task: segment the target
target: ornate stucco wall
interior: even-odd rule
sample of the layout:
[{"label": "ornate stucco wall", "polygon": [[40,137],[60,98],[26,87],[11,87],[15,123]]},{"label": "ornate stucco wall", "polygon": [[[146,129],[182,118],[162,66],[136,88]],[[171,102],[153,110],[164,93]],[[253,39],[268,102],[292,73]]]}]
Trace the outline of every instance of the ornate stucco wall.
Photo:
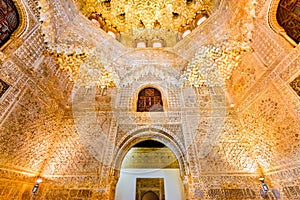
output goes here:
[{"label": "ornate stucco wall", "polygon": [[[257,178],[263,176],[270,187],[278,189],[283,199],[299,198],[300,115],[300,98],[291,84],[300,74],[299,48],[275,27],[274,10],[277,1],[256,1],[253,36],[250,49],[243,56],[229,79],[222,85],[192,87],[180,85],[180,77],[190,61],[196,58],[196,52],[201,46],[218,43],[226,32],[232,29],[244,14],[243,9],[247,1],[222,1],[219,8],[211,17],[184,39],[171,48],[161,49],[136,49],[124,47],[101,30],[96,28],[77,11],[74,2],[21,0],[15,0],[20,16],[20,27],[0,52],[0,79],[10,85],[0,98],[0,199],[28,199],[32,196],[31,190],[39,176],[43,179],[35,199],[113,199],[122,159],[133,145],[145,139],[154,139],[163,143],[172,150],[178,161],[187,199],[215,199],[222,194],[228,194],[228,199],[259,199],[259,192],[261,185]],[[60,57],[48,50],[63,44],[73,44],[92,49],[94,57],[85,59],[80,69],[74,68],[64,70],[58,65]],[[138,92],[149,85],[161,90],[165,108],[163,113],[139,113],[135,111]],[[73,79],[76,74],[83,83],[90,78],[84,73],[90,73],[93,58],[97,58],[107,66],[105,70],[112,74],[115,85],[105,88],[82,84]],[[38,6],[46,1],[52,17],[51,26],[44,27],[45,23],[40,23],[44,8]],[[55,46],[42,34],[46,27],[51,27],[56,35]]]}]

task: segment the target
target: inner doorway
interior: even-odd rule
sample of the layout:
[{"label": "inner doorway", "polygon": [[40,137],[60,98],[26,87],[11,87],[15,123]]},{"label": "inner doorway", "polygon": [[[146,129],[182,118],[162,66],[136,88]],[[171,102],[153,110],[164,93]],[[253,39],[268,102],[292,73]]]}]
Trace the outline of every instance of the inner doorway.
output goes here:
[{"label": "inner doorway", "polygon": [[164,178],[137,178],[136,181],[136,200],[154,199],[161,200],[165,200],[165,193],[164,182]]},{"label": "inner doorway", "polygon": [[116,191],[115,200],[183,200],[183,184],[180,175],[179,163],[175,155],[170,149],[160,142],[152,140],[145,140],[134,145],[127,153],[122,162],[119,180],[116,187]]},{"label": "inner doorway", "polygon": [[148,191],[150,192],[147,192],[143,195],[142,200],[159,200],[159,198],[157,194],[152,191]]}]

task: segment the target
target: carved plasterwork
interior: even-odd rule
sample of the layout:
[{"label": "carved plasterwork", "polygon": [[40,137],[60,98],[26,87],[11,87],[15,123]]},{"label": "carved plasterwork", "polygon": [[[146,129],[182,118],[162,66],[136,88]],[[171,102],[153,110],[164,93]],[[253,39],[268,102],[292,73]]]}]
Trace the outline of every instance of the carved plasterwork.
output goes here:
[{"label": "carved plasterwork", "polygon": [[[56,179],[51,175],[72,175],[80,173],[81,174],[96,174],[98,169],[102,166],[101,163],[91,156],[84,146],[80,143],[72,122],[71,120],[66,120],[65,124],[61,124],[60,129],[58,130],[60,134],[55,137],[56,142],[52,145],[53,151],[49,153],[49,157],[47,161],[49,163],[45,167],[43,172],[46,177],[47,175],[49,179]],[[59,165],[56,163],[64,163],[64,165]]]},{"label": "carved plasterwork", "polygon": [[282,188],[282,195],[284,195],[288,198],[297,198],[300,196],[299,187],[299,178],[300,171],[299,167],[292,166],[288,169],[286,168],[277,172],[269,174],[268,173],[268,178],[272,180],[272,186],[276,188]]},{"label": "carved plasterwork", "polygon": [[299,138],[299,126],[288,109],[284,104],[282,99],[278,98],[278,94],[275,87],[271,84],[267,84],[268,92],[264,92],[263,95],[257,98],[243,115],[243,119],[242,123],[246,131],[251,134],[249,136],[252,146],[257,146],[253,150],[253,155],[264,169],[266,171],[278,166],[283,166],[290,162],[293,162],[298,154]]},{"label": "carved plasterwork", "polygon": [[[71,79],[75,80],[79,72],[79,65],[83,62],[86,57],[91,57],[84,62],[96,62],[95,65],[101,65],[99,62],[101,56],[101,62],[107,70],[115,58],[119,56],[123,50],[120,44],[108,35],[102,32],[95,27],[80,15],[74,15],[76,12],[74,2],[69,1],[65,4],[58,2],[50,2],[46,0],[39,0],[40,14],[41,31],[46,49],[50,54],[62,62],[58,62],[63,70],[70,71]],[[80,28],[75,28],[76,24],[85,25]],[[110,68],[113,74],[113,68]],[[113,48],[113,46],[121,48]],[[99,57],[99,58],[94,60],[93,59]],[[66,12],[67,9],[70,12]],[[86,31],[82,30],[86,28]]]},{"label": "carved plasterwork", "polygon": [[299,64],[300,58],[295,55],[292,55],[290,56],[295,58],[293,59],[292,57],[289,64],[284,63],[284,67],[283,64],[281,68],[279,68],[279,71],[281,71],[280,75],[279,75],[282,80],[286,82],[291,82],[294,78],[294,77],[298,72],[300,70],[300,66]]},{"label": "carved plasterwork", "polygon": [[125,78],[121,80],[121,84],[125,86],[129,84],[134,84],[136,83],[131,80],[135,80],[138,82],[143,83],[141,82],[147,83],[151,83],[155,84],[160,83],[160,84],[165,80],[167,81],[168,85],[172,85],[178,87],[180,83],[179,80],[179,73],[173,69],[172,70],[172,65],[171,65],[167,67],[163,65],[157,64],[152,65],[150,64],[147,65],[141,64],[137,66],[134,66],[134,70],[133,70],[126,74]]},{"label": "carved plasterwork", "polygon": [[79,11],[94,24],[94,26],[102,29],[108,33],[112,33],[112,35],[124,45],[136,47],[136,41],[144,41],[146,42],[145,46],[149,47],[153,41],[162,39],[164,42],[163,46],[173,46],[176,42],[182,38],[182,34],[187,30],[192,30],[198,26],[197,23],[201,16],[206,16],[206,18],[218,8],[219,1],[212,1],[208,0],[204,1],[200,0],[184,1],[177,1],[171,0],[163,1],[147,1],[143,0],[133,1],[94,1],[76,0],[77,6]]},{"label": "carved plasterwork", "polygon": [[[249,143],[250,141],[248,136],[237,118],[234,114],[230,114],[226,119],[222,132],[216,144],[213,149],[208,155],[206,159],[201,159],[200,162],[201,171],[204,173],[211,173],[216,172],[231,171],[249,173],[253,173],[257,170],[256,166],[255,159],[252,155],[252,151],[251,147]],[[202,132],[200,131],[196,133],[195,137],[201,136]],[[209,123],[203,121],[202,129]],[[200,142],[201,140],[197,138],[195,141]],[[199,146],[196,142],[197,147]]]},{"label": "carved plasterwork", "polygon": [[[0,148],[2,157],[2,164],[9,167],[31,172],[33,174],[37,174],[42,167],[44,162],[47,157],[47,153],[53,141],[53,135],[49,134],[52,125],[60,125],[53,119],[55,118],[44,104],[35,98],[31,90],[25,89],[22,100],[15,103],[15,108],[5,121],[5,122],[1,127],[1,135],[0,140],[3,141]],[[43,122],[49,120],[48,125]],[[34,134],[36,130],[40,134]],[[17,150],[23,151],[21,153],[17,151]]]},{"label": "carved plasterwork", "polygon": [[131,81],[134,80],[140,82],[150,83],[153,82],[166,81],[172,85],[178,85],[178,79],[180,75],[180,72],[187,63],[183,58],[177,55],[171,51],[165,50],[149,49],[145,49],[139,50],[137,49],[132,51],[128,51],[127,53],[115,58],[113,65],[121,80],[121,85],[127,86],[128,85],[135,85],[135,82]]},{"label": "carved plasterwork", "polygon": [[0,172],[1,177],[0,180],[1,194],[1,198],[5,199],[16,198],[22,198],[27,199],[25,198],[30,198],[31,192],[31,183],[34,182],[35,178],[34,176],[28,176],[28,174],[24,174],[23,175],[21,171],[17,171],[1,169]]},{"label": "carved plasterwork", "polygon": [[259,24],[255,24],[256,28],[256,33],[253,38],[253,48],[255,52],[259,57],[264,65],[267,67],[273,66],[276,61],[281,55],[281,53],[285,55],[285,51],[283,51],[284,47],[280,45],[279,44],[276,39],[276,38],[271,36],[270,33],[266,32],[264,27],[260,26]]},{"label": "carved plasterwork", "polygon": [[249,91],[257,82],[263,75],[264,72],[265,74],[265,66],[261,63],[259,62],[258,58],[254,56],[255,55],[249,53],[249,54],[245,55],[240,64],[237,68],[233,73],[232,78],[228,81],[227,82],[227,90],[231,95],[232,100],[236,106],[246,97]]},{"label": "carved plasterwork", "polygon": [[166,168],[179,168],[178,162],[176,158],[170,149],[163,147],[165,148],[143,148],[133,147],[127,154],[124,158],[123,162],[122,163],[122,169],[129,168],[150,168],[154,169],[155,168],[159,169]]},{"label": "carved plasterwork", "polygon": [[19,66],[23,71],[33,72],[35,67],[38,65],[41,60],[41,57],[43,53],[44,48],[43,45],[43,39],[41,35],[40,36],[40,31],[41,30],[37,29],[32,32],[32,33],[25,41],[24,39],[24,44],[15,51],[13,53],[14,57],[15,56],[14,60]]},{"label": "carved plasterwork", "polygon": [[139,28],[157,28],[157,26],[162,26],[160,28],[178,31],[182,27],[186,26],[195,17],[197,12],[205,9],[211,11],[214,9],[215,3],[214,1],[176,1],[170,0],[162,2],[160,1],[142,1],[140,0],[131,2],[129,1],[90,1],[76,0],[80,11],[87,17],[89,17],[93,14],[100,15],[108,27],[116,27],[117,30],[122,32],[127,30],[131,30]]},{"label": "carved plasterwork", "polygon": [[[193,180],[196,184],[194,189],[190,190],[192,194],[192,200],[201,198],[206,199],[222,197],[225,194],[222,192],[231,196],[236,196],[233,198],[242,199],[250,198],[255,199],[259,199],[258,195],[259,195],[257,191],[259,190],[257,186],[257,177],[253,176],[219,176],[200,176],[198,180]],[[236,193],[235,195],[232,193]]]},{"label": "carved plasterwork", "polygon": [[[299,124],[300,109],[299,98],[289,84],[299,76],[299,46],[292,48],[276,37],[265,24],[254,18],[254,25],[252,49],[243,55],[241,61],[225,84],[213,85],[202,83],[196,88],[189,85],[180,88],[180,75],[194,56],[197,49],[223,39],[228,27],[227,16],[235,15],[239,18],[246,13],[235,7],[243,5],[247,1],[240,1],[230,4],[226,1],[218,15],[213,16],[175,47],[166,49],[127,49],[90,24],[88,20],[78,15],[69,1],[46,1],[49,5],[49,11],[53,26],[29,26],[25,36],[18,39],[16,46],[10,42],[5,51],[0,53],[0,78],[11,86],[0,99],[0,198],[9,199],[31,199],[31,190],[38,176],[44,178],[35,199],[113,199],[114,192],[123,158],[131,147],[138,142],[149,139],[157,140],[167,145],[178,160],[185,189],[185,195],[189,200],[217,198],[225,193],[236,199],[252,198],[259,199],[259,190],[261,186],[258,177],[264,175],[271,189],[278,188],[283,199],[298,198],[300,141]],[[154,87],[159,89],[166,100],[167,109],[160,113],[138,113],[134,111],[138,92],[145,87]],[[77,45],[84,47],[87,52],[80,67],[75,67],[79,78],[73,82],[69,81],[69,74],[59,68],[53,56],[67,60]],[[102,88],[97,79],[107,72],[116,86]],[[28,4],[29,13],[39,16],[34,9],[36,1],[23,1]],[[39,32],[55,34],[57,41],[45,41],[49,35],[41,36]],[[265,9],[270,5],[268,1],[259,1],[259,9]],[[233,20],[233,27],[240,20]],[[75,45],[69,48],[62,44]],[[46,53],[43,45],[48,48]]]},{"label": "carved plasterwork", "polygon": [[257,0],[256,3],[256,16],[260,17],[260,16],[265,14],[266,7],[267,3],[265,0]]},{"label": "carved plasterwork", "polygon": [[[213,37],[212,42],[209,40],[205,41],[206,43],[202,45],[199,44],[193,56],[190,60],[188,64],[184,69],[181,78],[182,84],[198,87],[203,84],[205,84],[211,87],[216,85],[219,86],[225,85],[225,81],[231,78],[233,72],[239,65],[246,51],[251,52],[252,43],[254,38],[253,35],[256,3],[252,1],[244,2],[244,7],[240,9],[237,15],[227,24],[225,23],[221,25],[228,27],[218,31]],[[227,5],[225,9],[229,9]],[[215,25],[219,22],[215,21]],[[185,44],[187,46],[191,45]]]}]

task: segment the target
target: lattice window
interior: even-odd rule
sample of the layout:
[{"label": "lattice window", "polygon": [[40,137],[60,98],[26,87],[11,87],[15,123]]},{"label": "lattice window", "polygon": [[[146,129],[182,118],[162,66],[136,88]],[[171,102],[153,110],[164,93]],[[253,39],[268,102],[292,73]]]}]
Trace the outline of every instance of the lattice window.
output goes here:
[{"label": "lattice window", "polygon": [[290,85],[293,89],[298,95],[300,98],[300,76],[299,76],[291,82]]},{"label": "lattice window", "polygon": [[300,0],[280,0],[276,15],[279,25],[283,27],[287,34],[291,38],[298,43],[300,42]]},{"label": "lattice window", "polygon": [[137,112],[163,112],[163,104],[161,94],[157,89],[153,88],[145,88],[139,92],[137,106]]},{"label": "lattice window", "polygon": [[17,10],[12,0],[0,0],[0,46],[1,46],[9,39],[11,35],[17,28],[19,24],[19,18]]},{"label": "lattice window", "polygon": [[9,85],[7,83],[0,79],[0,99],[2,96],[6,91],[9,87]]},{"label": "lattice window", "polygon": [[286,197],[290,199],[298,199],[299,196],[300,198],[300,187],[298,186],[287,186],[283,188],[283,191]]}]

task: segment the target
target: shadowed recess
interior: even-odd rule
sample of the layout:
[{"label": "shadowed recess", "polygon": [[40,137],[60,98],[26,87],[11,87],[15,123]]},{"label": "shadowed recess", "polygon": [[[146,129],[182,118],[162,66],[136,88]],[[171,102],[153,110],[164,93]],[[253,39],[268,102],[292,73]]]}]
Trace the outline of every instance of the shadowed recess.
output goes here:
[{"label": "shadowed recess", "polygon": [[165,145],[159,142],[152,140],[147,140],[143,141],[139,143],[138,143],[132,147],[147,148],[162,148],[166,147]]}]

